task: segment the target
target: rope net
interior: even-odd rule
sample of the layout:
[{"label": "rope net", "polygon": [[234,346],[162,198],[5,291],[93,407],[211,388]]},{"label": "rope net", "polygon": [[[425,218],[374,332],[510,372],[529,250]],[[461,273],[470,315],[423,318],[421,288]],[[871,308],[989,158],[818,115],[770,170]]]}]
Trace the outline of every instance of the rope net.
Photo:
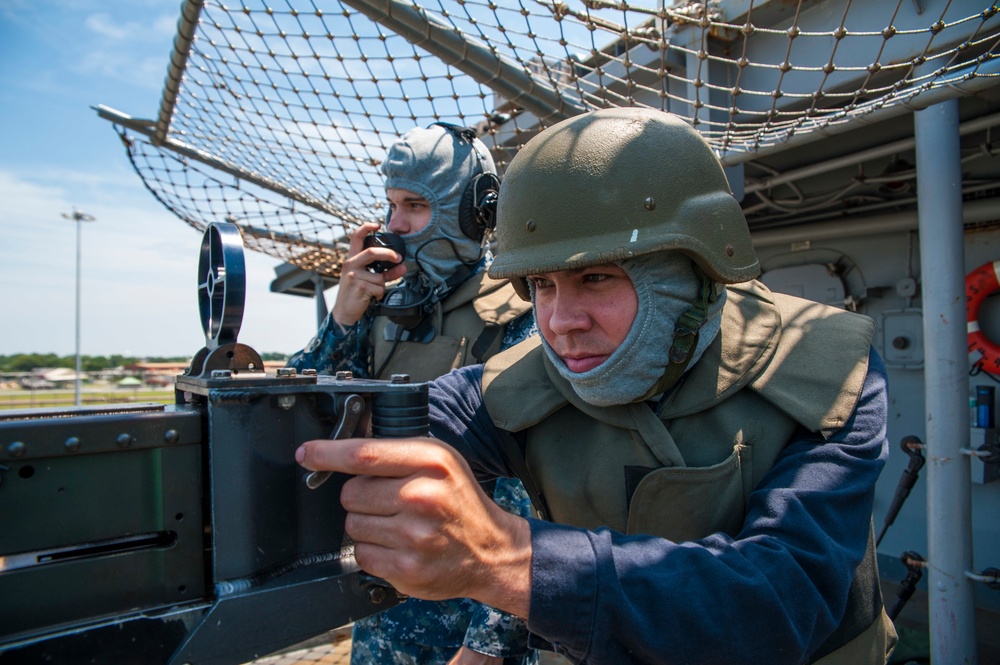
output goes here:
[{"label": "rope net", "polygon": [[[694,124],[727,164],[737,164],[811,136],[829,135],[850,124],[911,108],[930,96],[972,94],[996,83],[1000,18],[995,5],[951,0],[767,0],[683,2],[669,6],[600,0],[430,0],[420,3],[392,0],[236,0],[233,5],[189,0],[184,6],[159,120],[115,123],[133,164],[148,189],[172,212],[199,230],[214,220],[240,225],[246,246],[335,279],[346,248],[345,236],[362,221],[384,219],[384,190],[379,168],[389,144],[412,127],[443,121],[474,127],[492,149],[501,173],[517,149],[544,127],[583,111],[611,106],[642,106],[673,112]],[[752,226],[756,209],[781,212],[762,190],[743,202]]]}]

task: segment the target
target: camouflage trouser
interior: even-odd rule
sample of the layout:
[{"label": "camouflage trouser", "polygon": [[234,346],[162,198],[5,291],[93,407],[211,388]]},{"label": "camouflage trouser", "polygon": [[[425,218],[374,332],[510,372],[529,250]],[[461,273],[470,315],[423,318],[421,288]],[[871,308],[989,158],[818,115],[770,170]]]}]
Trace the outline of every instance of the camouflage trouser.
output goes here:
[{"label": "camouflage trouser", "polygon": [[352,639],[351,665],[445,665],[455,653],[461,641],[461,631],[457,628],[468,623],[469,616],[465,610],[465,604],[455,601],[438,604],[409,601],[384,613],[360,620],[354,624]]},{"label": "camouflage trouser", "polygon": [[[377,645],[372,642],[352,647],[351,658],[351,665],[365,664],[408,665],[421,665],[431,663],[445,665],[456,652],[455,648],[428,647],[417,645]],[[511,657],[504,659],[504,665],[528,665],[529,661],[524,658]],[[386,646],[383,650],[378,646]]]},{"label": "camouflage trouser", "polygon": [[352,644],[350,665],[431,665],[446,664],[457,650],[453,647],[432,647],[410,643],[389,643],[374,639],[367,639],[363,641],[355,640]]},{"label": "camouflage trouser", "polygon": [[[497,610],[468,599],[453,599],[435,602],[411,599],[381,613],[358,620],[354,625],[351,665],[446,665],[463,644],[481,653],[522,653],[526,651],[528,632],[523,622]],[[488,491],[499,506],[512,513],[524,516],[530,514],[530,503],[525,490],[518,480],[500,478]],[[531,651],[527,657],[518,656],[505,659],[505,665],[535,664],[538,656]]]},{"label": "camouflage trouser", "polygon": [[[446,665],[460,648],[462,632],[446,637],[447,627],[468,624],[467,606],[471,601],[445,601],[441,603],[429,603],[423,600],[409,612],[406,605],[417,605],[412,600],[380,614],[362,619],[354,624],[351,647],[351,665]],[[537,652],[531,651],[528,655],[505,658],[504,665],[535,665],[538,661]],[[437,645],[423,643],[436,641]],[[447,646],[439,646],[449,642],[453,643]]]}]

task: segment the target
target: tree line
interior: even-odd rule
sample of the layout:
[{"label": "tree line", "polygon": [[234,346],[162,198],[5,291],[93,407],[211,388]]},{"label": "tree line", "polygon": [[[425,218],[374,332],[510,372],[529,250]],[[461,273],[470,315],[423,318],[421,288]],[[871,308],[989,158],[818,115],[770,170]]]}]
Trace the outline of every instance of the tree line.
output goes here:
[{"label": "tree line", "polygon": [[[0,372],[29,372],[38,368],[65,368],[76,369],[76,355],[61,356],[53,353],[19,353],[10,355],[0,355]],[[81,356],[81,369],[86,372],[97,372],[142,362],[165,362],[188,363],[192,359],[186,356],[164,357],[140,357],[115,354],[108,356]],[[280,353],[261,353],[261,359],[267,361],[287,359],[288,355]]]}]

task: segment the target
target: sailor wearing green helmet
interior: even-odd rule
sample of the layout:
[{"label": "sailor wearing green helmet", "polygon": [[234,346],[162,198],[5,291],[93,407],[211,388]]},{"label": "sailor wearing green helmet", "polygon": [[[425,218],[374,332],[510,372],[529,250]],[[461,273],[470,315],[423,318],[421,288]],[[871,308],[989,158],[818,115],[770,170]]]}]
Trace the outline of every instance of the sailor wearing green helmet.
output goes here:
[{"label": "sailor wearing green helmet", "polygon": [[[489,274],[511,279],[521,297],[531,300],[542,337],[523,342],[479,365],[458,370],[431,383],[432,439],[306,442],[295,455],[304,467],[354,473],[341,497],[360,566],[420,598],[471,597],[526,620],[533,644],[585,663],[884,663],[896,639],[880,598],[871,523],[874,484],[887,458],[885,368],[870,342],[875,325],[867,317],[770,291],[754,278],[759,270],[746,223],[715,155],[696,131],[671,114],[647,109],[606,109],[571,118],[540,133],[519,152],[508,169],[498,205],[498,254]],[[522,518],[498,510],[477,487],[476,478],[518,476],[542,519]]]}]

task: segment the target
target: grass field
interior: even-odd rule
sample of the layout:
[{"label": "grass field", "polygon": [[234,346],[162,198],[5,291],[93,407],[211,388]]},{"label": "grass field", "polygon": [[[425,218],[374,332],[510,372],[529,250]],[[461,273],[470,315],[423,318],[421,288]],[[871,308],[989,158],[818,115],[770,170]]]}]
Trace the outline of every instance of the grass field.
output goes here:
[{"label": "grass field", "polygon": [[[149,402],[168,404],[174,403],[174,395],[173,388],[150,388],[146,387],[130,388],[113,388],[86,387],[81,392],[81,406],[98,406],[103,404]],[[11,390],[0,390],[0,410],[11,409],[70,407],[75,405],[75,390],[37,390],[13,389]]]}]

